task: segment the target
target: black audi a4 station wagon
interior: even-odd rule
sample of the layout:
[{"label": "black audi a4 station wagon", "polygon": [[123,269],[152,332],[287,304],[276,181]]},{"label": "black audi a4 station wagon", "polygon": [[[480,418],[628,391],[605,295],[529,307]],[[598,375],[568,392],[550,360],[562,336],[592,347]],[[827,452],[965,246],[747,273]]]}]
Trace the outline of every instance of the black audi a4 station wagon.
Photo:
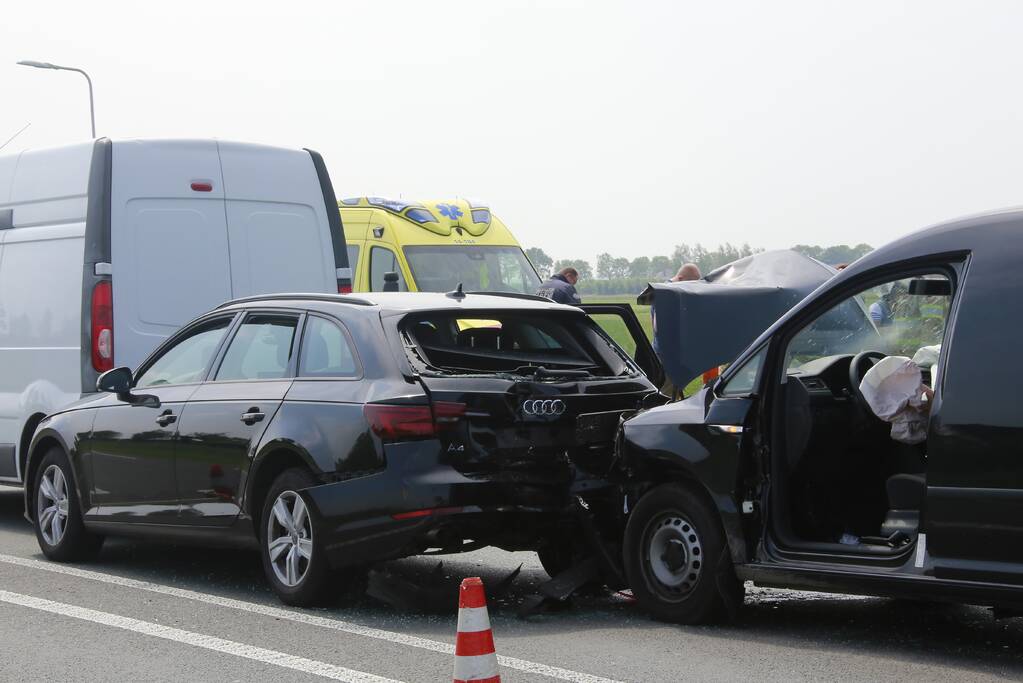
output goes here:
[{"label": "black audi a4 station wagon", "polygon": [[[697,623],[734,609],[742,602],[743,579],[767,586],[971,603],[1005,608],[1010,614],[1023,607],[1023,368],[1018,357],[1023,328],[1023,211],[1016,210],[960,220],[917,232],[870,253],[833,277],[767,329],[712,385],[687,400],[646,410],[624,423],[619,456],[629,491],[623,504],[630,510],[624,541],[624,570],[639,602],[658,618]],[[919,408],[921,429],[914,439],[878,418],[860,387],[865,373],[885,356],[902,356],[911,373],[919,372],[921,396],[933,393]]]},{"label": "black audi a4 station wagon", "polygon": [[[534,551],[545,545],[575,487],[587,479],[579,470],[596,451],[610,451],[619,417],[661,396],[638,365],[582,310],[531,297],[464,294],[460,290],[450,294],[272,295],[230,302],[188,324],[158,348],[136,371],[119,367],[99,377],[98,393],[44,420],[33,438],[27,471],[26,508],[45,556],[58,561],[81,559],[97,551],[104,535],[132,535],[190,543],[259,546],[267,579],[285,603],[310,604],[334,582],[331,571],[424,552],[460,552],[489,545]],[[576,438],[579,419],[590,426],[586,441]],[[639,331],[634,316],[626,326]]]}]

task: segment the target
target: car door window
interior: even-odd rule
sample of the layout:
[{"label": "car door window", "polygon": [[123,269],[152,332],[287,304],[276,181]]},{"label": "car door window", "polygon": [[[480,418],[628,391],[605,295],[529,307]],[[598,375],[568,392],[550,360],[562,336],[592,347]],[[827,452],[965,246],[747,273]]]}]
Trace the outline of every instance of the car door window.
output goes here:
[{"label": "car door window", "polygon": [[343,378],[356,377],[358,373],[358,366],[348,338],[339,325],[322,318],[312,316],[308,318],[303,337],[300,355],[299,377],[318,377]]},{"label": "car door window", "polygon": [[255,314],[246,318],[229,344],[215,377],[216,381],[278,379],[288,377],[294,338],[298,317],[267,314]]},{"label": "car door window", "polygon": [[946,275],[936,273],[892,280],[861,291],[843,300],[819,316],[794,336],[789,344],[786,355],[786,366],[790,371],[816,359],[843,354],[854,354],[866,351],[877,351],[884,354],[911,357],[936,357],[944,336],[952,294],[951,284]]},{"label": "car door window", "polygon": [[747,396],[754,392],[761,367],[768,348],[766,345],[750,358],[737,370],[720,390],[719,395],[725,397]]},{"label": "car door window", "polygon": [[590,318],[608,334],[630,357],[635,358],[637,343],[629,331],[625,322],[620,314],[608,313],[597,313],[590,314]]},{"label": "car door window", "polygon": [[580,306],[597,326],[620,347],[639,366],[650,381],[660,388],[665,382],[664,369],[652,345],[651,319],[647,310],[638,310],[626,303],[620,304],[584,304]]},{"label": "car door window", "polygon": [[145,369],[136,382],[136,386],[140,388],[197,382],[202,380],[211,362],[232,319],[227,317],[203,325],[191,331],[183,338],[172,345]]},{"label": "car door window", "polygon": [[399,263],[394,252],[386,248],[374,246],[370,251],[370,291],[384,291],[384,277],[387,272],[394,272],[398,274],[398,291],[407,291],[407,287],[403,277]]}]

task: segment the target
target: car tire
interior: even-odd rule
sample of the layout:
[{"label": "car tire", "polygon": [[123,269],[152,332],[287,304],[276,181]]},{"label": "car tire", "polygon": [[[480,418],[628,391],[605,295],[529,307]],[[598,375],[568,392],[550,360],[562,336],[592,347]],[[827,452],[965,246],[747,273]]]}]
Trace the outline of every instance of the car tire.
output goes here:
[{"label": "car tire", "polygon": [[103,543],[103,537],[89,532],[84,525],[81,507],[73,472],[66,454],[60,447],[54,447],[46,452],[37,469],[33,483],[33,525],[41,551],[48,559],[59,562],[73,562],[91,559],[97,555]]},{"label": "car tire", "polygon": [[[588,559],[569,539],[563,539],[562,545],[550,544],[541,547],[536,552],[541,565],[550,578],[554,579],[564,572],[575,567]],[[585,596],[594,596],[605,592],[605,584],[601,578],[596,578],[587,581],[578,586],[572,593]]]},{"label": "car tire", "polygon": [[260,528],[260,551],[265,574],[273,589],[284,603],[295,606],[312,606],[324,603],[328,598],[333,579],[321,539],[322,526],[300,492],[319,483],[307,469],[293,468],[282,472],[274,481],[264,502]]},{"label": "car tire", "polygon": [[576,560],[576,554],[572,545],[561,542],[552,542],[539,547],[536,552],[539,561],[547,575],[552,578],[572,567]]},{"label": "car tire", "polygon": [[626,577],[638,604],[658,619],[674,623],[691,624],[713,622],[732,615],[742,603],[743,585],[735,575],[719,515],[694,488],[680,484],[666,484],[653,489],[641,498],[631,513],[626,527],[623,554]]}]

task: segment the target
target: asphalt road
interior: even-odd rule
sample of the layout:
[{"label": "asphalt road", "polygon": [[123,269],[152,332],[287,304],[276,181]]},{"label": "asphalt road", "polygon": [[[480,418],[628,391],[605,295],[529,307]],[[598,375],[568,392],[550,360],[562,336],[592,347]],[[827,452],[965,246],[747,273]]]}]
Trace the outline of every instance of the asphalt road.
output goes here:
[{"label": "asphalt road", "polygon": [[21,516],[20,491],[0,488],[0,681],[164,681],[335,680],[364,682],[451,680],[457,584],[465,576],[478,575],[493,586],[520,564],[524,567],[505,596],[489,607],[504,681],[679,681],[754,680],[973,681],[1023,678],[1023,619],[995,621],[987,610],[969,606],[939,605],[749,588],[744,610],[733,625],[713,627],[680,627],[653,622],[621,595],[579,598],[568,610],[520,620],[515,609],[546,576],[532,554],[487,550],[444,559],[440,577],[435,574],[437,558],[416,558],[390,563],[388,570],[416,583],[450,586],[451,610],[436,614],[392,606],[358,593],[340,598],[337,607],[317,610],[286,609],[265,586],[256,554],[108,540],[99,559],[86,565],[59,565],[43,560],[30,527]]}]

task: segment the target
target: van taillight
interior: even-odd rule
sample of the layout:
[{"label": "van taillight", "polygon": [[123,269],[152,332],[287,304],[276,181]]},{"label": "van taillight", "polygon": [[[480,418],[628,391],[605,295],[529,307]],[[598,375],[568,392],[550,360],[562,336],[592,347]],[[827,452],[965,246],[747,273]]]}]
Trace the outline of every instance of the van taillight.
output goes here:
[{"label": "van taillight", "polygon": [[364,414],[374,433],[383,440],[400,440],[420,438],[430,438],[449,428],[465,414],[466,406],[460,403],[446,402],[436,402],[431,406],[422,406],[375,404],[365,404]]},{"label": "van taillight", "polygon": [[353,290],[351,285],[347,284],[338,284],[338,294],[351,294]]},{"label": "van taillight", "polygon": [[103,372],[113,368],[113,355],[114,349],[113,326],[112,287],[111,281],[101,281],[95,285],[92,293],[91,308],[91,347],[92,365],[96,371]]}]

